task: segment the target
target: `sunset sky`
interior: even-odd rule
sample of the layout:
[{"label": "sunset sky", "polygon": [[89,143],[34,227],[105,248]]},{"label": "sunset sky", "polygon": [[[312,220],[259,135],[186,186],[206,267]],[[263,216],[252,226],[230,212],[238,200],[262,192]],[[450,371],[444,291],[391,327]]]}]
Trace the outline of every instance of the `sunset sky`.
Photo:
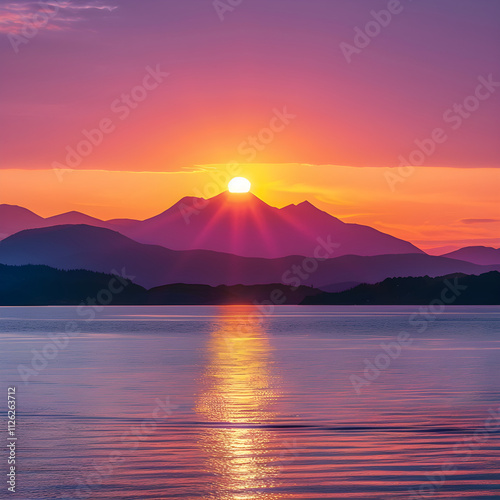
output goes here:
[{"label": "sunset sky", "polygon": [[[0,203],[19,204],[45,217],[74,209],[102,218],[126,217],[145,218],[163,211],[184,195],[211,197],[224,189],[232,172],[250,178],[255,194],[276,207],[307,200],[345,221],[367,224],[426,248],[475,244],[499,247],[500,125],[500,2],[485,0],[274,0],[220,0],[217,12],[213,0],[130,0],[21,2],[0,1],[1,113]],[[360,35],[368,22],[373,36]],[[418,168],[396,168],[414,163]]]}]

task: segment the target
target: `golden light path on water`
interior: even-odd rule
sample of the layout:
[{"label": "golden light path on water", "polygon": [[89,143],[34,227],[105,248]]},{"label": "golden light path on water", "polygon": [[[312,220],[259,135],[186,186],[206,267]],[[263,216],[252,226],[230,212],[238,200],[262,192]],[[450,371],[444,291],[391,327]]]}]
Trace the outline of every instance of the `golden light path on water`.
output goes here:
[{"label": "golden light path on water", "polygon": [[278,461],[283,443],[279,443],[274,430],[262,424],[272,424],[276,416],[272,409],[279,395],[276,379],[272,371],[272,349],[264,327],[255,320],[248,319],[253,309],[242,310],[238,308],[238,314],[225,314],[215,323],[207,347],[207,364],[201,383],[202,390],[198,396],[195,411],[206,423],[201,432],[199,444],[206,457],[206,468],[213,476],[214,498],[222,500],[276,500],[286,498],[284,494],[272,493],[273,485],[280,469]]}]

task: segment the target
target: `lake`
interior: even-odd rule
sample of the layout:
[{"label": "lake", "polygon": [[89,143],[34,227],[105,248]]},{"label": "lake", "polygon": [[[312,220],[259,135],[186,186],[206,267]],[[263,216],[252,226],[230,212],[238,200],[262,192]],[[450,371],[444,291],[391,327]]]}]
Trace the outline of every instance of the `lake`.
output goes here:
[{"label": "lake", "polygon": [[[499,447],[500,411],[500,307],[448,307],[443,311],[421,306],[381,307],[320,307],[278,306],[263,312],[244,306],[206,307],[107,307],[96,310],[71,307],[0,307],[0,371],[5,412],[8,387],[16,386],[16,457],[17,485],[15,495],[2,488],[0,497],[23,499],[212,499],[216,500],[343,499],[500,499]],[[7,458],[2,454],[2,475],[7,471]]]}]

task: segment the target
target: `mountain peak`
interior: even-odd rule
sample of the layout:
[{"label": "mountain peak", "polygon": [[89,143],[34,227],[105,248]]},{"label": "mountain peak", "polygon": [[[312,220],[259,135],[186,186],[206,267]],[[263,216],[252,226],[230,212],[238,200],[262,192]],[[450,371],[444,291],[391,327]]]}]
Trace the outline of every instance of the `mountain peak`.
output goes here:
[{"label": "mountain peak", "polygon": [[28,214],[39,217],[39,216],[30,210],[24,207],[18,205],[8,204],[0,204],[0,209],[3,213],[7,213],[7,214],[11,213],[13,214],[17,213],[22,214]]},{"label": "mountain peak", "polygon": [[1,204],[0,207],[0,239],[4,238],[20,230],[37,227],[42,223],[44,219],[35,213],[23,207],[17,205]]},{"label": "mountain peak", "polygon": [[445,257],[462,260],[473,263],[483,265],[489,265],[500,264],[500,249],[496,249],[492,247],[482,246],[469,246],[442,255]]},{"label": "mountain peak", "polygon": [[305,200],[296,205],[298,206],[307,207],[311,207],[316,208],[315,206],[311,204],[308,200]]},{"label": "mountain peak", "polygon": [[322,221],[326,221],[335,222],[340,224],[344,224],[344,222],[328,213],[320,209],[308,201],[306,200],[297,204],[291,204],[286,206],[281,209],[282,213],[286,213],[294,215],[298,214],[303,217],[316,218],[316,219],[321,218]]},{"label": "mountain peak", "polygon": [[84,215],[87,216],[86,214],[82,214],[84,213],[77,211],[73,210],[71,211],[70,211],[59,214],[54,215],[53,217],[65,216],[69,216],[76,215],[80,216]]},{"label": "mountain peak", "polygon": [[248,257],[275,258],[291,255],[314,256],[320,242],[332,242],[330,248],[335,248],[335,255],[372,255],[414,253],[422,253],[414,245],[366,226],[345,223],[306,201],[280,208],[269,205],[251,192],[235,193],[224,191],[210,198],[184,197],[164,212],[142,221],[127,220],[105,222],[77,212],[71,212],[44,219],[31,213],[36,220],[19,221],[22,217],[1,217],[0,233],[6,236],[23,229],[68,224],[85,224],[97,227],[107,227],[139,242],[163,246],[175,250],[197,250],[202,249]]},{"label": "mountain peak", "polygon": [[241,193],[232,193],[226,190],[215,196],[206,200],[209,202],[239,203],[256,203],[268,206],[270,206],[262,200],[251,192]]}]

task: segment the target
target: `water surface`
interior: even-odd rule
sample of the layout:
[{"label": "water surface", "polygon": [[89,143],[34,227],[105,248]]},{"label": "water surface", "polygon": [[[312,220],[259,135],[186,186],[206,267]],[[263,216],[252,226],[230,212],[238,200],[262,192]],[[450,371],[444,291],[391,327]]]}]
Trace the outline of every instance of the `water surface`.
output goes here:
[{"label": "water surface", "polygon": [[[18,386],[18,492],[12,498],[35,500],[54,498],[267,500],[290,499],[412,499],[419,498],[500,499],[499,447],[500,403],[500,307],[453,307],[432,316],[417,307],[320,307],[278,306],[263,316],[250,307],[105,307],[92,318],[73,307],[0,308],[0,372],[5,401],[7,385]],[[365,365],[377,362],[384,369],[368,373],[372,377],[356,392],[353,381],[363,380]],[[392,343],[405,331],[410,341],[387,356],[381,344]],[[62,334],[66,330],[75,330],[66,345]],[[59,348],[55,348],[49,334],[58,334]]]}]

